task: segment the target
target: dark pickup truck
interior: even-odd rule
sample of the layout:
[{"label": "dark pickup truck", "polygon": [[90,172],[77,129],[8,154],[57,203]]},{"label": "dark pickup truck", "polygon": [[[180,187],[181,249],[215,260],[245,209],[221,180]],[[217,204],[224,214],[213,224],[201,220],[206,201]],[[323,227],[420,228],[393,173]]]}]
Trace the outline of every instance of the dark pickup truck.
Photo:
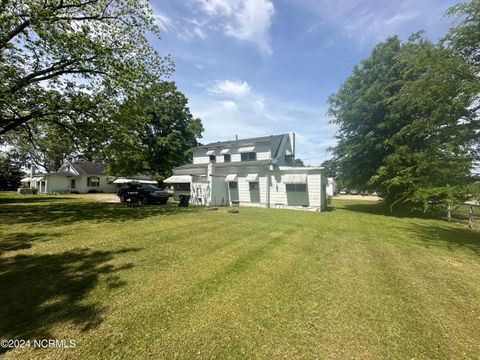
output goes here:
[{"label": "dark pickup truck", "polygon": [[123,187],[118,191],[117,195],[122,203],[133,204],[137,205],[152,204],[166,204],[168,200],[168,192],[150,184],[130,183]]}]

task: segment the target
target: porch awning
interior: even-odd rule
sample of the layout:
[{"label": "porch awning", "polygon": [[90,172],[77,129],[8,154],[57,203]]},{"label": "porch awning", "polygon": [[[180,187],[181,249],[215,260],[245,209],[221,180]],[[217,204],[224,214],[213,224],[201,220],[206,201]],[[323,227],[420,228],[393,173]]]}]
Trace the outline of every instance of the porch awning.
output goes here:
[{"label": "porch awning", "polygon": [[113,181],[114,184],[119,184],[134,183],[153,184],[157,184],[157,181],[153,180],[143,180],[124,178],[118,178]]},{"label": "porch awning", "polygon": [[34,177],[30,180],[34,182],[39,181],[43,181],[44,179],[44,177],[42,176],[38,176],[40,177]]},{"label": "porch awning", "polygon": [[215,153],[215,151],[213,150],[208,150],[206,153],[206,155],[214,155]]},{"label": "porch awning", "polygon": [[174,175],[164,180],[163,182],[168,184],[181,183],[191,183],[191,176],[189,175]]},{"label": "porch awning", "polygon": [[246,147],[242,147],[238,149],[239,154],[240,153],[244,153],[251,152],[255,151],[255,146],[248,146]]},{"label": "porch awning", "polygon": [[282,176],[282,182],[286,184],[306,184],[307,182],[307,174],[286,174]]},{"label": "porch awning", "polygon": [[246,181],[249,182],[258,182],[258,174],[248,174],[246,178]]},{"label": "porch awning", "polygon": [[29,177],[26,177],[22,179],[21,178],[20,182],[25,183],[29,182],[33,179]]},{"label": "porch awning", "polygon": [[225,182],[236,182],[237,180],[237,174],[228,174],[225,178]]},{"label": "porch awning", "polygon": [[225,155],[223,154],[228,154],[230,151],[230,149],[226,148],[228,149],[222,149],[220,152],[220,154]]}]

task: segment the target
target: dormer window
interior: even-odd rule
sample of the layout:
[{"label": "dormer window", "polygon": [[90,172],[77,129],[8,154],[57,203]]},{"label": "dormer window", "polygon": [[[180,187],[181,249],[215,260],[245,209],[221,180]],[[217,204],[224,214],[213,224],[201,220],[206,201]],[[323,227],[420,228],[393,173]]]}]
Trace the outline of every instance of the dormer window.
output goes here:
[{"label": "dormer window", "polygon": [[209,155],[209,159],[210,163],[216,163],[216,156],[214,155]]},{"label": "dormer window", "polygon": [[246,153],[241,153],[241,161],[255,161],[256,159],[256,152],[244,152]]}]

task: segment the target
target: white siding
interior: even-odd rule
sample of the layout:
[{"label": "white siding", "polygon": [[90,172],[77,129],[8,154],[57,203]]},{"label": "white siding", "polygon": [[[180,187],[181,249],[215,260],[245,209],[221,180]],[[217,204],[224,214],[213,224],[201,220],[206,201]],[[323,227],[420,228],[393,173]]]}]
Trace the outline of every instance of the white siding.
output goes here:
[{"label": "white siding", "polygon": [[118,189],[118,185],[116,184],[108,184],[107,181],[107,176],[98,176],[100,179],[100,186],[96,187],[87,186],[87,178],[91,176],[95,177],[97,175],[82,175],[81,177],[77,178],[76,190],[81,193],[86,193],[91,190],[95,190],[101,192],[109,193],[113,193],[117,191]]},{"label": "white siding", "polygon": [[48,176],[47,178],[46,176],[47,186],[47,192],[51,193],[54,192],[65,192],[69,190],[70,180],[71,179],[64,176]]},{"label": "white siding", "polygon": [[309,174],[307,177],[307,183],[309,202],[311,207],[321,207],[321,175],[319,174]]},{"label": "white siding", "polygon": [[311,208],[320,208],[322,203],[321,194],[321,174],[317,173],[307,174],[307,192],[287,192],[286,185],[281,181],[282,177],[281,176],[287,172],[281,171],[272,171],[270,178],[270,207],[302,207],[305,205]]}]

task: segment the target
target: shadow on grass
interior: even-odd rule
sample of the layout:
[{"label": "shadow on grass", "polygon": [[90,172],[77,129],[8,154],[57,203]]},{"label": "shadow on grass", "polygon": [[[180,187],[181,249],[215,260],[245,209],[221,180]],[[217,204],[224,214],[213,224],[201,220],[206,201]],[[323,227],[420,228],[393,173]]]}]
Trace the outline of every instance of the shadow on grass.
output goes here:
[{"label": "shadow on grass", "polygon": [[397,211],[392,213],[386,205],[382,202],[361,202],[355,203],[356,200],[351,201],[345,200],[337,200],[333,206],[338,209],[342,209],[355,212],[367,213],[368,214],[384,216],[400,218],[410,218],[433,219],[439,219],[433,215],[428,213],[424,213],[416,212],[414,213],[406,211]]},{"label": "shadow on grass", "polygon": [[46,241],[45,237],[53,237],[61,235],[57,233],[50,233],[32,232],[34,233],[18,232],[20,233],[15,233],[3,235],[0,241],[0,255],[7,252],[11,251],[22,250],[31,248],[33,242],[38,241]]},{"label": "shadow on grass", "polygon": [[[118,255],[141,250],[138,248],[127,248],[113,251],[93,251],[86,249],[80,249],[54,254],[30,255],[21,255],[0,258],[0,338],[7,339],[45,339],[54,338],[50,331],[58,323],[74,324],[81,327],[85,331],[96,326],[101,323],[104,310],[102,305],[84,302],[84,299],[92,289],[102,282],[110,289],[121,287],[124,283],[116,273],[131,268],[132,264],[116,266],[107,263]],[[0,349],[0,353],[7,351],[9,349]]]},{"label": "shadow on grass", "polygon": [[14,194],[9,196],[2,194],[4,196],[0,196],[0,205],[3,204],[27,203],[32,203],[47,202],[63,200],[71,200],[72,198],[61,196],[34,195],[18,195]]},{"label": "shadow on grass", "polygon": [[440,223],[436,224],[413,224],[404,230],[414,234],[417,238],[421,240],[421,244],[426,247],[440,247],[452,250],[457,249],[465,249],[474,253],[478,256],[480,256],[480,233],[469,229],[443,225]]},{"label": "shadow on grass", "polygon": [[[106,222],[118,222],[138,219],[142,219],[160,215],[164,216],[177,215],[198,211],[201,209],[197,207],[180,208],[174,204],[160,205],[150,205],[138,207],[127,207],[126,205],[118,203],[104,203],[89,201],[84,201],[72,200],[66,197],[66,201],[53,201],[49,202],[42,199],[35,201],[19,202],[14,205],[8,204],[0,204],[0,223],[8,224],[29,223],[41,223],[45,225],[59,226],[81,221]],[[57,200],[62,199],[54,196],[52,199]]]}]

